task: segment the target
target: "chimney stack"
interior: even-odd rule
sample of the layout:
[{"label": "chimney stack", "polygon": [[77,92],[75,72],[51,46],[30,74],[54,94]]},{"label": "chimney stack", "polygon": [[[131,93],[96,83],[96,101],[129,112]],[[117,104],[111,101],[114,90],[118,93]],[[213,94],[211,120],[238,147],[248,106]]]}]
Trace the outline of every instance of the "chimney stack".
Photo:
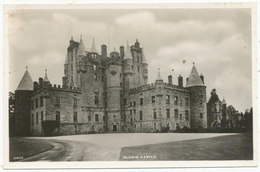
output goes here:
[{"label": "chimney stack", "polygon": [[200,77],[204,85],[204,77],[201,73]]},{"label": "chimney stack", "polygon": [[168,78],[168,83],[171,84],[172,84],[172,75],[169,75]]},{"label": "chimney stack", "polygon": [[120,56],[123,61],[124,58],[124,46],[120,46]]},{"label": "chimney stack", "polygon": [[104,43],[102,46],[101,44],[101,54],[103,58],[107,58],[107,47]]},{"label": "chimney stack", "polygon": [[183,87],[183,77],[180,75],[179,74],[178,81],[178,85],[179,87]]}]

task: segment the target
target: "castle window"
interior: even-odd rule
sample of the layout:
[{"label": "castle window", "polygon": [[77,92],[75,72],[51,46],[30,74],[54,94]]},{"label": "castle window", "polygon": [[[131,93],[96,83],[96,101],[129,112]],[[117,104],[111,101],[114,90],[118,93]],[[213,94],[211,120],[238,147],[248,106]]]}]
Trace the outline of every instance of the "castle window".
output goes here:
[{"label": "castle window", "polygon": [[94,130],[94,125],[92,125],[92,130]]},{"label": "castle window", "polygon": [[88,120],[90,123],[91,119],[91,115],[88,115]]},{"label": "castle window", "polygon": [[102,74],[102,81],[105,81],[105,78]]},{"label": "castle window", "polygon": [[200,97],[203,98],[203,93],[201,89],[200,92]]},{"label": "castle window", "polygon": [[170,104],[170,95],[166,95],[166,104]]},{"label": "castle window", "polygon": [[94,79],[97,80],[98,78],[97,77],[97,73],[94,73]]},{"label": "castle window", "polygon": [[189,111],[187,109],[185,112],[185,120],[188,121],[189,121]]},{"label": "castle window", "polygon": [[96,92],[94,94],[94,104],[97,105],[99,104],[99,94],[100,93]]},{"label": "castle window", "polygon": [[120,79],[122,77],[122,73],[120,73]]},{"label": "castle window", "polygon": [[34,102],[35,101],[31,100],[31,108],[33,111],[34,107]]},{"label": "castle window", "polygon": [[133,102],[133,106],[135,107],[136,106],[136,102]]},{"label": "castle window", "polygon": [[122,87],[122,82],[120,82],[120,87]]},{"label": "castle window", "polygon": [[32,112],[31,121],[32,126],[34,126],[34,114]]},{"label": "castle window", "polygon": [[56,121],[60,121],[60,111],[56,111]]},{"label": "castle window", "polygon": [[170,119],[170,109],[166,109],[166,118],[169,119]]},{"label": "castle window", "polygon": [[134,109],[134,114],[136,114],[136,109]]},{"label": "castle window", "polygon": [[75,98],[73,98],[73,107],[77,107],[77,99]]},{"label": "castle window", "polygon": [[74,112],[73,115],[73,122],[78,122],[78,117],[77,112]]},{"label": "castle window", "polygon": [[35,101],[35,107],[38,108],[38,98],[36,98]]},{"label": "castle window", "polygon": [[156,130],[156,123],[154,123],[154,130]]},{"label": "castle window", "polygon": [[183,105],[183,100],[181,99],[180,101],[180,105]]},{"label": "castle window", "polygon": [[97,66],[95,65],[93,65],[93,70],[96,71],[97,70]]},{"label": "castle window", "polygon": [[203,114],[201,112],[200,114],[200,118],[203,118]]},{"label": "castle window", "polygon": [[143,120],[143,115],[141,110],[139,116],[140,114],[140,120]]},{"label": "castle window", "polygon": [[140,105],[143,105],[143,98],[140,98]]},{"label": "castle window", "polygon": [[43,96],[40,96],[40,107],[43,107]]},{"label": "castle window", "polygon": [[132,110],[130,110],[130,115],[132,115]]},{"label": "castle window", "polygon": [[185,105],[188,106],[189,106],[189,98],[187,96],[185,99]]},{"label": "castle window", "polygon": [[138,65],[138,73],[140,71],[140,67]]},{"label": "castle window", "polygon": [[99,115],[97,114],[95,114],[95,121],[98,122],[99,120]]},{"label": "castle window", "polygon": [[103,121],[106,121],[106,117],[107,116],[103,115]]},{"label": "castle window", "polygon": [[178,96],[174,96],[174,104],[177,105],[178,105]]},{"label": "castle window", "polygon": [[73,83],[73,76],[71,76],[71,83]]},{"label": "castle window", "polygon": [[127,99],[124,99],[124,105],[127,105]]},{"label": "castle window", "polygon": [[84,62],[84,67],[86,67],[86,62]]},{"label": "castle window", "polygon": [[142,130],[143,126],[142,128],[142,123],[140,123],[140,130]]},{"label": "castle window", "polygon": [[157,112],[155,108],[153,111],[154,119],[157,119]]},{"label": "castle window", "polygon": [[131,117],[131,120],[130,118],[132,124],[133,120]]},{"label": "castle window", "polygon": [[180,114],[180,120],[182,120],[182,114]]},{"label": "castle window", "polygon": [[43,115],[43,111],[41,111],[41,120],[42,122],[44,118]]},{"label": "castle window", "polygon": [[133,70],[133,65],[131,65],[131,69]]},{"label": "castle window", "polygon": [[60,107],[60,97],[56,97],[56,106]]},{"label": "castle window", "polygon": [[151,96],[151,99],[152,103],[155,103],[155,96]]},{"label": "castle window", "polygon": [[202,104],[202,100],[200,100],[200,104]]},{"label": "castle window", "polygon": [[174,110],[175,118],[176,119],[178,119],[178,109],[176,109]]},{"label": "castle window", "polygon": [[38,119],[39,121],[38,113],[37,111],[36,116],[36,125],[38,125]]}]

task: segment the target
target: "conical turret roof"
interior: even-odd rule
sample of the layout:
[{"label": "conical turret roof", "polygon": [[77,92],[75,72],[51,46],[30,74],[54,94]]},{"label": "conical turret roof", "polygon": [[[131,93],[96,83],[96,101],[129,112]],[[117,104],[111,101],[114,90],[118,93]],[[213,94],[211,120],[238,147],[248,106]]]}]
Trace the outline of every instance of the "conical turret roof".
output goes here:
[{"label": "conical turret roof", "polygon": [[82,37],[81,35],[80,41],[77,52],[77,55],[81,55],[85,56],[86,54],[86,52],[84,44],[82,38]]},{"label": "conical turret roof", "polygon": [[94,38],[93,38],[91,50],[92,53],[98,53],[96,48]]},{"label": "conical turret roof", "polygon": [[124,59],[132,59],[132,57],[129,44],[128,43],[127,41],[126,51],[125,49],[125,55]]},{"label": "conical turret roof", "polygon": [[47,75],[47,69],[45,69],[45,76],[43,81],[46,82],[50,82]]},{"label": "conical turret roof", "polygon": [[33,82],[31,77],[28,71],[28,67],[26,67],[26,70],[16,90],[31,90],[32,92],[33,88]]},{"label": "conical turret roof", "polygon": [[189,76],[188,81],[186,85],[186,87],[197,86],[204,86],[204,85],[198,73],[194,63],[193,62],[193,66],[191,72]]}]

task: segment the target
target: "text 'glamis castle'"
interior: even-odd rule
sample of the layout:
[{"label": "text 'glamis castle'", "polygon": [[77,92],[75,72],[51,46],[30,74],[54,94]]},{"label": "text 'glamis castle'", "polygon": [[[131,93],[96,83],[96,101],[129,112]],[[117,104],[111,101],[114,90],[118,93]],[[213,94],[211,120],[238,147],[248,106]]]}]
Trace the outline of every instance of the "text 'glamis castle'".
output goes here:
[{"label": "text 'glamis castle'", "polygon": [[108,56],[106,44],[101,46],[101,55],[97,50],[93,41],[90,51],[86,51],[82,38],[77,42],[70,39],[64,66],[64,75],[62,78],[62,86],[52,85],[47,76],[47,70],[44,79],[40,77],[38,82],[33,82],[27,69],[15,92],[15,129],[17,135],[59,135],[89,133],[100,132],[150,132],[176,130],[176,129],[186,127],[192,128],[207,127],[207,116],[206,87],[204,84],[204,77],[199,75],[194,65],[189,76],[186,80],[186,86],[183,85],[183,79],[180,74],[178,78],[178,84],[174,85],[172,82],[172,76],[169,74],[167,83],[163,82],[159,71],[155,83],[148,84],[148,65],[143,51],[137,39],[133,46],[120,47],[120,52],[113,51]]}]

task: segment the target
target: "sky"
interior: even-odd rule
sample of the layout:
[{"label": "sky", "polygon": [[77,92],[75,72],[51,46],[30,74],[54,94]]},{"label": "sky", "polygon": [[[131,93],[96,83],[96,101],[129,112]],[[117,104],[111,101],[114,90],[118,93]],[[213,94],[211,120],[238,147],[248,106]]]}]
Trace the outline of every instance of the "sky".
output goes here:
[{"label": "sky", "polygon": [[207,99],[209,99],[211,90],[215,88],[220,99],[224,97],[228,105],[232,105],[238,110],[243,112],[252,106],[252,81],[251,50],[251,15],[250,9],[98,9],[90,9],[84,10],[80,9],[70,10],[18,10],[10,11],[8,21],[9,26],[8,30],[9,40],[9,75],[10,91],[14,91],[17,87],[25,71],[27,65],[33,80],[37,81],[39,77],[43,77],[45,68],[48,70],[48,77],[52,84],[61,84],[63,75],[66,52],[71,35],[75,41],[79,41],[81,34],[86,50],[90,49],[94,37],[98,51],[103,43],[107,45],[110,52],[115,48],[118,52],[120,45],[126,46],[127,40],[132,46],[137,38],[140,42],[140,46],[144,48],[145,55],[149,66],[149,83],[154,83],[159,69],[164,82],[167,82],[167,76],[171,74],[173,77],[173,83],[177,85],[177,78],[181,73],[185,82],[191,70],[194,62],[199,74],[203,74],[207,90]]}]

